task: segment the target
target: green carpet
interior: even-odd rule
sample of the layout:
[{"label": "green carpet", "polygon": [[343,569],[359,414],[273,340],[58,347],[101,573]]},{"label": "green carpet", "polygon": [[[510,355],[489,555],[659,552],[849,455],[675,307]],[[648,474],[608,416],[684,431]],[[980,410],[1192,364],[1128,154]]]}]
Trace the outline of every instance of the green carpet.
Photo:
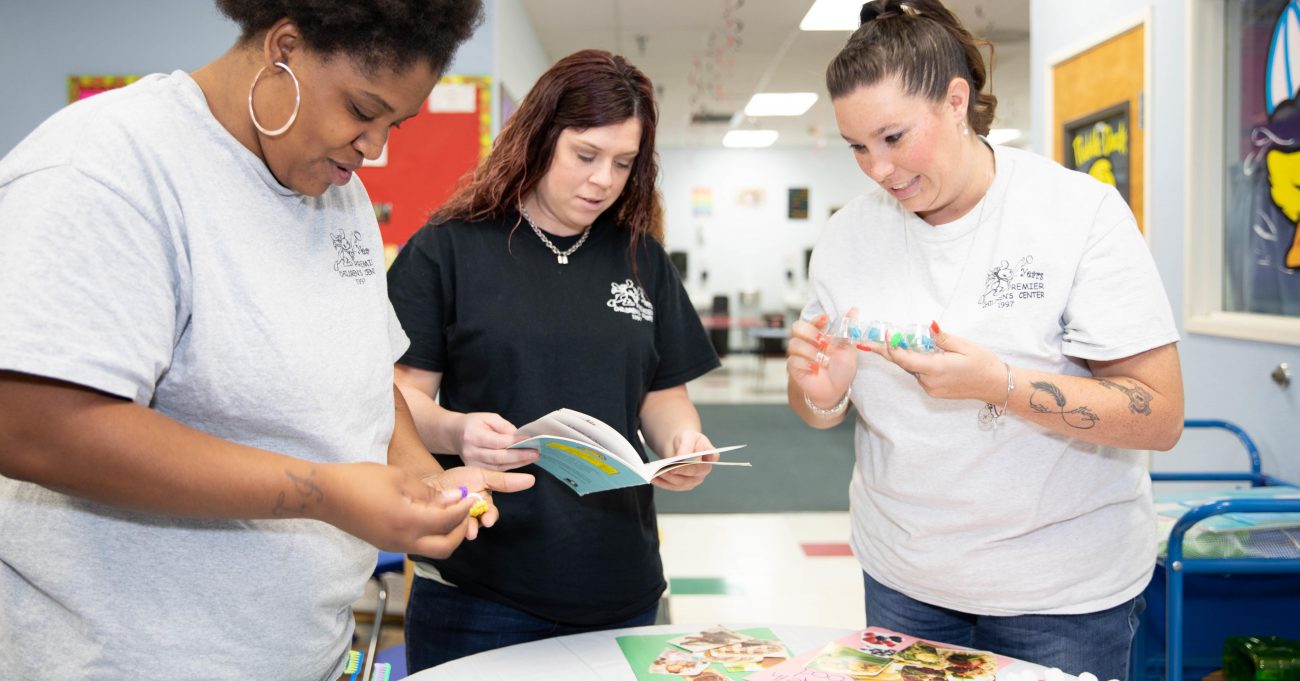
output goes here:
[{"label": "green carpet", "polygon": [[806,425],[784,405],[721,405],[697,404],[702,420],[704,433],[719,447],[737,444],[749,445],[743,449],[722,455],[731,459],[751,462],[752,467],[716,467],[700,487],[688,492],[674,492],[655,488],[656,505],[660,513],[768,513],[848,510],[848,486],[853,464],[853,423],[851,418],[830,430],[816,430]]}]

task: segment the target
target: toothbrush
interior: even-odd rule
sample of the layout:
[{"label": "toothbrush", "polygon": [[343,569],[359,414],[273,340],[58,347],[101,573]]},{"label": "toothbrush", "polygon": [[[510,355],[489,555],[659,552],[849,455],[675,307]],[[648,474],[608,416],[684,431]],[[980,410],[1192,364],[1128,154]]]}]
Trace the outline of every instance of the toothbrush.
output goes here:
[{"label": "toothbrush", "polygon": [[348,676],[349,681],[355,681],[362,668],[362,663],[365,655],[359,651],[351,650],[348,654],[343,673]]},{"label": "toothbrush", "polygon": [[373,666],[371,681],[390,681],[391,669],[391,663],[375,663]]}]

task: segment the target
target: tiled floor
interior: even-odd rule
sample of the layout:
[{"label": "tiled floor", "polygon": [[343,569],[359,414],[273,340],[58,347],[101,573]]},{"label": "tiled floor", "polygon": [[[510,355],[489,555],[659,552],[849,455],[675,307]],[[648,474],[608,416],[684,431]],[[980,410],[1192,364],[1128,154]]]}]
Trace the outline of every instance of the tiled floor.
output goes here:
[{"label": "tiled floor", "polygon": [[800,514],[661,515],[662,558],[670,585],[669,614],[672,622],[706,624],[725,622],[766,622],[851,628],[863,626],[862,573],[852,555],[816,555],[819,550],[806,551],[804,545],[832,545],[837,553],[847,553],[848,522],[847,513],[808,513]]},{"label": "tiled floor", "polygon": [[[670,584],[669,611],[672,622],[710,624],[725,621],[775,622],[851,628],[864,626],[861,568],[848,551],[849,522],[847,513],[795,513],[791,514],[661,514],[662,556]],[[786,403],[785,359],[761,358],[751,355],[729,355],[723,359],[723,367],[687,385],[695,403]]]},{"label": "tiled floor", "polygon": [[[668,615],[672,623],[711,625],[722,622],[776,623],[851,628],[864,626],[861,568],[848,551],[849,522],[847,513],[794,513],[788,514],[660,514],[664,569],[669,582]],[[752,355],[729,355],[721,368],[687,386],[696,403],[785,403],[785,371],[783,358],[761,359]],[[388,607],[389,613],[400,613],[404,607],[399,587]],[[387,625],[384,644],[391,642],[387,629],[400,630],[400,625]],[[373,599],[358,602],[359,610]]]}]

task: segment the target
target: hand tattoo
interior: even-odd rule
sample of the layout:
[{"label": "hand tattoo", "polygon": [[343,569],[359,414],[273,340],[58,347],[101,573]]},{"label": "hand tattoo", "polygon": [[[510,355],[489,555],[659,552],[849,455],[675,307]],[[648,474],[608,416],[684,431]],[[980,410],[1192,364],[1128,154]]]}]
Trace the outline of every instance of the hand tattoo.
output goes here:
[{"label": "hand tattoo", "polygon": [[[1050,414],[1059,414],[1066,424],[1077,429],[1091,429],[1101,419],[1086,406],[1082,406],[1069,410],[1065,409],[1067,400],[1059,388],[1050,382],[1042,381],[1036,381],[1031,384],[1034,389],[1029,398],[1030,407],[1037,413]],[[1055,409],[1037,402],[1034,398],[1040,392],[1045,392],[1052,397],[1056,405]]]},{"label": "hand tattoo", "polygon": [[[311,479],[298,476],[288,470],[284,472],[292,481],[294,490],[297,494],[297,506],[291,506],[288,502],[286,491],[279,492],[276,497],[276,503],[272,511],[273,517],[303,517],[312,502],[318,504],[323,502],[324,497],[323,490]],[[309,473],[310,477],[315,475],[314,469]]]},{"label": "hand tattoo", "polygon": [[1146,416],[1151,415],[1152,411],[1150,405],[1152,398],[1151,394],[1139,386],[1135,384],[1131,387],[1127,387],[1103,378],[1095,379],[1103,386],[1116,389],[1126,394],[1129,398],[1129,410],[1133,413]]}]

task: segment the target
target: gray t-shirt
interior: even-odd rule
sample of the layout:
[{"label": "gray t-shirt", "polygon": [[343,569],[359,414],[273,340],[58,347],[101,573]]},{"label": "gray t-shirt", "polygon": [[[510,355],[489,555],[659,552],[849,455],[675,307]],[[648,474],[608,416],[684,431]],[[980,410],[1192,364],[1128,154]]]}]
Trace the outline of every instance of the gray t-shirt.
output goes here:
[{"label": "gray t-shirt", "polygon": [[[392,364],[408,345],[387,300],[381,239],[366,192],[358,179],[310,198],[287,189],[213,118],[200,87],[178,70],[75,104],[51,117],[0,162],[0,368],[58,379],[121,396],[211,435],[317,462],[384,462],[393,424]],[[139,514],[64,495],[33,484],[0,478],[0,669],[13,678],[324,679],[338,674],[352,634],[351,604],[360,594],[376,559],[373,547],[331,526],[313,520],[187,520]]]},{"label": "gray t-shirt", "polygon": [[[1004,416],[996,429],[981,427],[982,401],[929,398],[913,377],[874,353],[861,353],[851,396],[857,413],[856,465],[850,488],[854,551],[865,571],[880,582],[924,602],[969,613],[997,615],[1086,613],[1112,607],[1139,594],[1150,578],[1155,558],[1155,523],[1145,462],[1138,452],[1085,443],[1013,415]],[[1073,376],[1090,375],[1084,360],[1116,360],[1177,341],[1178,333],[1158,272],[1128,207],[1114,189],[1027,152],[997,147],[995,180],[983,201],[959,220],[934,228],[906,210],[882,190],[856,198],[830,219],[811,260],[812,299],[804,318],[824,311],[836,317],[857,306],[861,319],[928,325],[936,319],[943,330],[983,345],[1014,366]],[[1034,391],[1033,385],[1017,385],[1016,393]],[[1056,406],[1044,392],[1034,399]]]}]

